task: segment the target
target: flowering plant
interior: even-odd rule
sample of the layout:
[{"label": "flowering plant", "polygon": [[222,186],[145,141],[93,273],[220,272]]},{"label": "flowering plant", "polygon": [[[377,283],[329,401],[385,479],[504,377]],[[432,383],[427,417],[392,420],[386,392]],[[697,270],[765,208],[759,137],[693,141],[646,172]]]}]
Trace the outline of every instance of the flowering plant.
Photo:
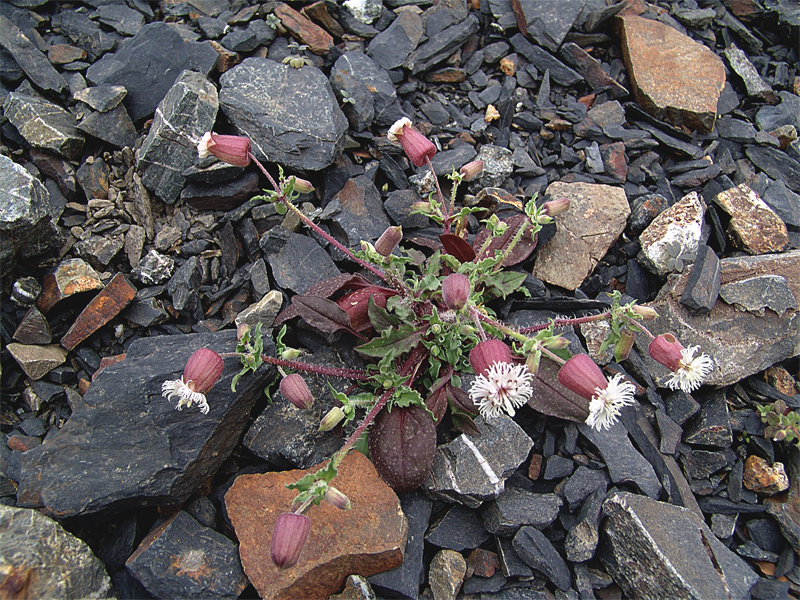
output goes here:
[{"label": "flowering plant", "polygon": [[[556,319],[530,328],[511,328],[491,309],[495,300],[528,293],[523,284],[527,273],[508,269],[526,259],[535,248],[541,228],[570,207],[566,198],[538,204],[535,197],[518,207],[517,215],[502,219],[481,207],[457,207],[458,185],[477,176],[484,165],[478,160],[450,173],[450,197],[446,199],[435,176],[436,190],[414,208],[442,226],[438,247],[431,254],[400,246],[402,229],[392,226],[373,244],[364,241],[356,252],[346,248],[293,205],[299,191],[312,190],[310,183],[280,173],[277,182],[251,153],[249,139],[208,133],[199,144],[198,151],[244,167],[251,159],[273,185],[260,199],[274,203],[280,215],[289,211],[363,269],[363,273],[347,274],[328,279],[293,297],[290,305],[275,319],[277,356],[263,355],[261,327],[241,329],[236,354],[243,364],[240,376],[267,363],[277,365],[284,378],[280,386],[284,397],[298,408],[309,408],[314,400],[298,372],[310,372],[354,381],[353,393],[333,392],[340,405],[325,414],[319,427],[325,431],[367,412],[345,444],[324,467],[289,486],[298,492],[292,507],[279,522],[273,537],[273,561],[281,568],[289,568],[299,560],[311,521],[301,517],[311,506],[326,501],[346,510],[351,501],[332,485],[343,457],[364,436],[376,470],[397,493],[407,493],[421,485],[432,468],[436,447],[436,429],[449,410],[452,425],[469,436],[481,434],[472,419],[512,415],[526,404],[545,414],[588,424],[596,429],[610,428],[624,406],[634,404],[637,385],[618,371],[608,378],[587,354],[570,354],[567,341],[555,329],[606,319],[612,327],[603,347],[614,346],[617,360],[625,359],[638,333],[651,337],[650,356],[674,371],[669,385],[690,391],[698,387],[713,365],[709,356],[694,356],[697,348],[684,349],[673,335],[654,337],[641,322],[656,316],[653,310],[621,303],[621,294],[614,292],[610,309],[595,316]],[[297,317],[325,334],[343,331],[359,341],[355,349],[368,363],[367,369],[330,368],[295,361],[298,352],[282,344],[287,322]],[[437,147],[403,118],[390,128],[389,139],[398,143],[414,166],[431,166]],[[485,217],[484,226],[470,244],[467,238],[467,220],[475,213]],[[464,378],[472,378],[466,392]]]}]

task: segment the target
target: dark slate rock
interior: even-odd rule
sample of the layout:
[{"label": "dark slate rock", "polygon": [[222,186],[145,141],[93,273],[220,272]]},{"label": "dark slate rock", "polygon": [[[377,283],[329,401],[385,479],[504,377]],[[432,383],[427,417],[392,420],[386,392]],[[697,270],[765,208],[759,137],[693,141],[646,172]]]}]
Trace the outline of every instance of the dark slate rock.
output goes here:
[{"label": "dark slate rock", "polygon": [[700,410],[700,404],[690,395],[682,391],[672,391],[667,394],[664,399],[668,416],[679,425],[683,425],[686,421]]},{"label": "dark slate rock", "polygon": [[518,555],[525,563],[543,574],[561,590],[567,590],[572,584],[572,578],[568,567],[566,563],[542,532],[532,527],[526,526],[520,529],[513,539],[513,546]]},{"label": "dark slate rock", "polygon": [[[263,236],[259,243],[272,270],[276,283],[282,288],[297,293],[302,293],[315,284],[323,280],[340,274],[332,259],[319,245],[315,240],[307,236],[293,233],[280,226],[272,229]],[[305,265],[314,265],[313,269],[303,267]]]},{"label": "dark slate rock", "polygon": [[186,505],[185,509],[188,514],[205,527],[213,528],[216,522],[217,510],[211,500],[206,496],[197,496]]},{"label": "dark slate rock", "polygon": [[144,299],[135,299],[120,313],[122,317],[135,324],[145,327],[151,327],[166,322],[170,316],[163,306],[162,302],[155,297]]},{"label": "dark slate rock", "polygon": [[790,544],[787,544],[783,551],[779,560],[776,565],[775,574],[776,577],[780,577],[785,575],[793,570],[795,565],[795,554]]},{"label": "dark slate rock", "polygon": [[167,289],[171,297],[174,308],[178,311],[190,315],[200,308],[200,302],[198,289],[202,280],[202,274],[203,270],[201,260],[194,256],[188,259],[184,265],[179,268],[170,279]]},{"label": "dark slate rock", "polygon": [[123,86],[111,85],[100,85],[102,86],[88,87],[73,94],[74,99],[87,103],[93,109],[102,112],[107,112],[119,105],[127,94],[127,90]]},{"label": "dark slate rock", "polygon": [[683,455],[682,459],[688,476],[695,480],[704,480],[729,464],[729,458],[726,452],[715,452],[703,450],[693,450],[687,454]]},{"label": "dark slate rock", "polygon": [[375,242],[390,225],[388,216],[384,210],[380,193],[374,185],[371,174],[365,174],[349,180],[325,208],[319,218],[332,220],[335,228],[345,246],[359,248],[360,241]]},{"label": "dark slate rock", "polygon": [[546,462],[543,478],[547,480],[559,479],[571,475],[575,467],[574,463],[571,459],[562,457],[557,455],[549,456]]},{"label": "dark slate rock", "polygon": [[606,73],[603,68],[601,63],[576,44],[570,42],[562,45],[560,52],[564,58],[586,81],[591,87],[595,93],[604,92],[609,98],[623,98],[629,95],[629,91]]},{"label": "dark slate rock", "polygon": [[[315,400],[310,410],[299,409],[284,399],[279,390],[275,395],[274,400],[256,419],[245,435],[243,442],[245,447],[259,457],[283,469],[305,469],[327,458],[342,446],[344,442],[341,436],[331,431],[319,432],[320,419],[336,404],[327,384],[329,380],[338,393],[345,391],[349,385],[345,380],[328,378],[312,374],[302,374]],[[339,353],[332,347],[326,347],[310,356],[302,357],[302,362],[336,368],[353,368],[353,358]]]},{"label": "dark slate rock", "polygon": [[782,553],[785,543],[780,528],[776,522],[770,519],[753,519],[747,522],[747,531],[750,538],[753,542],[763,550],[778,554]]},{"label": "dark slate rock", "polygon": [[336,62],[331,73],[331,82],[335,90],[340,73],[348,76],[355,82],[357,87],[352,86],[347,90],[357,94],[361,94],[367,97],[372,107],[373,118],[367,126],[373,122],[382,129],[386,129],[405,114],[399,104],[394,85],[389,76],[388,72],[367,55],[358,51],[349,51],[341,56]]},{"label": "dark slate rock", "polygon": [[476,15],[470,14],[467,18],[457,24],[447,27],[437,35],[429,39],[410,54],[405,64],[406,68],[417,74],[428,70],[443,61],[448,57],[468,39],[478,31],[479,23]]},{"label": "dark slate rock", "polygon": [[536,65],[539,70],[549,70],[552,80],[562,85],[567,86],[583,81],[583,77],[578,73],[558,60],[545,50],[538,46],[531,44],[523,35],[518,33],[513,36],[510,40],[516,51],[524,56],[527,60]]},{"label": "dark slate rock", "polygon": [[654,218],[669,207],[669,202],[665,197],[659,194],[646,194],[633,201],[632,210],[629,219],[628,226],[632,233],[637,235],[644,231]]},{"label": "dark slate rock", "polygon": [[17,64],[34,84],[43,89],[60,93],[67,87],[67,83],[63,76],[55,69],[47,58],[25,34],[10,20],[4,16],[0,15],[0,46],[4,47],[13,57]]},{"label": "dark slate rock", "polygon": [[184,511],[180,512],[157,526],[149,533],[126,563],[126,567],[150,594],[157,598],[171,598],[204,599],[209,598],[236,599],[248,584],[239,557],[237,546],[228,538],[210,528],[204,527]]},{"label": "dark slate rock", "polygon": [[507,577],[522,577],[529,578],[533,577],[533,570],[526,564],[522,560],[514,549],[512,539],[508,538],[496,537],[495,541],[503,575]]},{"label": "dark slate rock", "polygon": [[750,567],[722,544],[706,525],[703,519],[689,510],[628,493],[616,493],[605,502],[603,511],[606,518],[602,528],[600,557],[614,581],[622,587],[624,595],[635,597],[688,597],[705,598],[726,597],[739,600],[747,598],[749,588],[758,578]]},{"label": "dark slate rock", "polygon": [[544,494],[534,493],[519,489],[511,488],[483,507],[483,522],[486,530],[493,534],[506,537],[513,536],[522,525],[529,525],[539,529],[544,529],[555,521],[563,501],[556,494]]},{"label": "dark slate rock", "polygon": [[729,117],[722,117],[715,122],[715,129],[720,137],[741,143],[752,143],[755,139],[757,131],[753,125],[746,121]]},{"label": "dark slate rock", "polygon": [[727,484],[728,498],[734,502],[741,502],[742,498],[743,484],[743,478],[744,462],[740,460],[736,462],[729,472]]},{"label": "dark slate rock", "polygon": [[[40,598],[108,598],[111,593],[111,583],[102,562],[95,557],[87,544],[66,531],[55,521],[33,510],[0,505],[0,553],[4,567],[3,579],[5,590],[23,590],[23,597]],[[4,595],[12,596],[4,591]]]},{"label": "dark slate rock", "polygon": [[241,135],[247,135],[253,142],[253,152],[259,159],[303,170],[320,171],[332,164],[340,155],[343,147],[347,121],[324,74],[315,67],[308,66],[298,69],[265,58],[251,57],[222,75],[219,97],[222,110]]},{"label": "dark slate rock", "polygon": [[107,112],[93,112],[86,116],[78,125],[78,129],[92,136],[107,142],[118,148],[122,148],[126,146],[133,147],[137,139],[137,131],[124,105],[119,105]]},{"label": "dark slate rock", "polygon": [[213,129],[219,105],[215,86],[201,75],[190,71],[184,71],[160,103],[148,135],[137,153],[137,167],[143,171],[142,182],[164,202],[170,204],[177,200],[185,183],[184,170],[193,164],[197,155],[196,140],[200,139],[204,133]]},{"label": "dark slate rock", "polygon": [[766,307],[781,316],[790,308],[797,308],[796,300],[786,279],[779,275],[762,275],[729,283],[720,287],[720,297],[726,302],[740,309],[746,310],[760,316],[764,316]]},{"label": "dark slate rock", "polygon": [[779,560],[779,555],[775,553],[766,551],[757,546],[754,542],[749,540],[735,548],[735,552],[741,556],[757,561],[768,562],[774,564]]},{"label": "dark slate rock", "polygon": [[679,154],[688,156],[694,159],[698,159],[702,157],[704,151],[700,147],[684,141],[672,135],[666,133],[660,129],[648,123],[636,122],[637,126],[652,134],[654,138],[667,147],[679,153]]},{"label": "dark slate rock", "polygon": [[432,525],[425,537],[425,541],[438,547],[454,550],[458,552],[467,549],[473,549],[478,547],[490,537],[485,529],[483,523],[474,510],[461,505],[456,504],[437,522]]},{"label": "dark slate rock", "polygon": [[480,594],[481,598],[487,597],[493,597],[495,592],[498,592],[504,588],[507,579],[502,573],[498,572],[489,578],[479,577],[473,576],[464,581],[462,591],[465,595],[476,594]]},{"label": "dark slate rock", "polygon": [[91,66],[87,71],[87,79],[94,85],[106,84],[123,86],[129,91],[123,101],[132,120],[138,121],[151,115],[182,72],[194,66],[185,42],[177,32],[167,24],[162,22],[155,22],[144,26],[137,35],[122,42],[114,54],[105,56]]},{"label": "dark slate rock", "polygon": [[205,416],[194,407],[176,411],[174,402],[161,397],[161,387],[164,381],[180,377],[187,360],[196,349],[208,347],[231,352],[236,346],[236,331],[229,330],[216,333],[187,336],[162,336],[138,339],[129,346],[125,360],[98,371],[89,391],[65,425],[43,445],[22,454],[18,505],[40,508],[48,514],[62,517],[95,513],[102,510],[119,511],[134,507],[182,503],[208,478],[214,474],[234,449],[247,422],[252,407],[274,370],[265,368],[240,380],[236,393],[230,391],[231,379],[240,370],[237,361],[228,360],[220,380],[207,395],[211,413]]},{"label": "dark slate rock", "polygon": [[390,26],[381,32],[372,39],[367,48],[367,53],[383,68],[389,70],[401,67],[406,61],[411,52],[415,50],[423,34],[423,26],[421,17],[413,11],[402,11],[395,19]]},{"label": "dark slate rock", "polygon": [[407,540],[402,565],[396,568],[373,576],[369,578],[370,584],[377,593],[385,597],[417,598],[424,567],[423,560],[424,536],[428,526],[432,508],[432,503],[417,493],[399,495],[400,504],[409,524]]},{"label": "dark slate rock", "polygon": [[57,105],[42,98],[12,92],[3,104],[3,108],[5,115],[29,144],[37,148],[53,151],[69,159],[76,159],[80,156],[84,143],[84,138],[82,134],[76,127],[76,120],[71,114]]},{"label": "dark slate rock", "polygon": [[790,189],[796,192],[800,192],[800,163],[786,154],[785,152],[772,148],[753,146],[748,146],[745,151],[747,156],[759,168],[769,175],[772,179],[779,180],[783,180]]},{"label": "dark slate rock", "polygon": [[634,448],[629,439],[625,428],[622,422],[618,421],[607,430],[599,431],[585,424],[579,424],[579,431],[596,446],[608,468],[611,479],[614,483],[633,483],[643,492],[652,498],[658,498],[661,491],[661,485],[650,463],[638,452]]},{"label": "dark slate rock", "polygon": [[232,52],[243,53],[251,52],[261,46],[267,45],[275,39],[277,31],[263,20],[254,20],[249,23],[246,28],[235,28],[222,38],[221,45]]},{"label": "dark slate rock", "polygon": [[780,178],[770,184],[766,191],[762,196],[763,200],[772,210],[776,212],[786,225],[800,227],[800,195],[796,194],[787,188],[784,182]]},{"label": "dark slate rock", "polygon": [[201,183],[189,183],[181,192],[180,196],[183,201],[199,210],[231,210],[243,206],[255,195],[259,194],[259,174],[254,171],[248,171],[229,181],[205,184]]},{"label": "dark slate rock", "polygon": [[605,470],[594,470],[584,466],[580,466],[570,478],[567,482],[563,489],[563,494],[569,505],[570,510],[574,510],[578,508],[584,500],[600,487],[605,494],[609,480],[609,478]]},{"label": "dark slate rock", "polygon": [[519,0],[516,5],[512,4],[515,8],[519,30],[524,34],[539,44],[554,52],[558,50],[566,35],[578,18],[588,0]]},{"label": "dark slate rock", "polygon": [[133,552],[136,535],[137,519],[135,513],[124,517],[115,519],[106,525],[99,539],[92,544],[96,547],[97,557],[105,564],[108,571],[113,571],[124,566],[125,562]]},{"label": "dark slate rock", "polygon": [[683,441],[690,444],[698,444],[726,448],[732,443],[732,433],[725,392],[724,390],[714,390],[701,403],[700,413],[684,426],[684,434]]},{"label": "dark slate rock", "polygon": [[452,149],[437,153],[431,160],[436,175],[440,177],[451,174],[453,169],[457,171],[463,166],[471,161],[476,157],[477,153],[472,145],[465,143],[456,146]]},{"label": "dark slate rock", "polygon": [[671,181],[674,186],[682,188],[689,188],[698,187],[718,176],[722,171],[722,167],[718,164],[713,164],[704,168],[686,172],[674,177]]},{"label": "dark slate rock", "polygon": [[796,127],[800,126],[800,99],[795,94],[784,91],[779,92],[781,102],[773,106],[763,106],[757,111],[754,119],[757,127],[761,131],[768,132],[784,125],[792,125]]},{"label": "dark slate rock", "polygon": [[107,4],[98,6],[92,17],[112,30],[125,36],[134,36],[139,33],[145,23],[144,15],[139,11],[122,4]]},{"label": "dark slate rock", "polygon": [[682,304],[686,306],[696,314],[708,313],[715,305],[719,294],[721,279],[721,268],[719,259],[714,251],[708,246],[701,246],[697,251],[695,260],[687,281],[685,290],[680,300]]},{"label": "dark slate rock", "polygon": [[752,504],[745,502],[736,502],[717,496],[707,496],[698,499],[698,503],[703,512],[709,514],[728,514],[730,515],[740,513],[749,514],[765,512],[767,507],[762,504]]},{"label": "dark slate rock", "polygon": [[594,555],[599,539],[599,527],[603,503],[606,497],[605,485],[596,489],[583,504],[576,523],[569,530],[565,539],[564,546],[567,559],[572,562],[582,563],[591,559]]},{"label": "dark slate rock", "polygon": [[781,600],[789,597],[789,591],[792,584],[788,581],[781,581],[769,580],[761,577],[755,585],[750,590],[750,597],[754,600]]},{"label": "dark slate rock", "polygon": [[87,52],[89,59],[93,61],[104,53],[113,49],[117,41],[117,36],[104,31],[93,21],[83,13],[73,10],[66,10],[58,13],[51,18],[51,25],[57,30],[71,39],[73,43]]},{"label": "dark slate rock", "polygon": [[425,215],[419,214],[411,214],[413,204],[422,201],[417,193],[412,190],[396,190],[389,193],[384,203],[384,208],[394,222],[399,225],[405,228],[423,228],[428,226],[430,220]]}]

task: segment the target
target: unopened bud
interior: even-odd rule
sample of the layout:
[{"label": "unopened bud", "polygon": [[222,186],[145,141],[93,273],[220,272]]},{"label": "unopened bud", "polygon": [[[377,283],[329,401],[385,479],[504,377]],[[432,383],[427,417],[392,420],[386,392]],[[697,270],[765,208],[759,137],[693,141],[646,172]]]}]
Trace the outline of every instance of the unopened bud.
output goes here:
[{"label": "unopened bud", "polygon": [[241,340],[247,335],[251,328],[250,324],[244,323],[237,326],[237,340]]},{"label": "unopened bud", "polygon": [[484,161],[480,160],[475,160],[462,166],[459,172],[465,181],[469,181],[478,176],[482,171],[484,167]]},{"label": "unopened bud", "polygon": [[543,342],[546,347],[551,350],[558,350],[563,349],[568,347],[570,342],[567,339],[560,335],[551,337],[548,341]]},{"label": "unopened bud", "polygon": [[191,387],[193,391],[204,394],[212,388],[219,379],[223,369],[223,360],[218,353],[207,348],[201,348],[192,354],[188,361],[184,370],[183,379],[185,383]]},{"label": "unopened bud", "polygon": [[620,339],[615,346],[614,353],[615,361],[620,362],[627,359],[633,347],[636,338],[636,334],[626,327],[624,327],[620,332]]},{"label": "unopened bud", "polygon": [[412,203],[411,210],[421,212],[427,214],[431,214],[432,210],[430,202],[420,201]]},{"label": "unopened bud", "polygon": [[444,279],[442,286],[442,297],[446,306],[452,310],[458,311],[464,307],[469,299],[472,291],[471,284],[468,276],[460,273],[452,273]]},{"label": "unopened bud", "polygon": [[526,361],[526,366],[529,372],[535,377],[538,373],[541,358],[541,354],[539,352],[535,352],[527,356]]},{"label": "unopened bud", "polygon": [[375,250],[383,256],[389,256],[394,250],[403,238],[402,226],[395,226],[393,227],[388,227],[375,243]]},{"label": "unopened bud", "polygon": [[309,193],[314,191],[314,186],[307,180],[295,177],[293,187],[295,192],[302,193]]},{"label": "unopened bud", "polygon": [[201,139],[197,147],[199,158],[205,158],[211,155],[233,166],[244,167],[248,166],[250,162],[250,153],[251,145],[250,141],[247,137],[241,136],[221,135],[211,132],[206,132]]},{"label": "unopened bud", "polygon": [[784,430],[778,430],[775,434],[773,438],[774,441],[778,442],[783,441],[786,437],[786,431]]},{"label": "unopened bud", "polygon": [[303,351],[295,348],[287,347],[281,352],[280,358],[284,360],[294,360],[303,355]]},{"label": "unopened bud", "polygon": [[333,487],[328,487],[328,488],[325,494],[325,499],[336,507],[341,510],[350,510],[351,506],[351,503],[348,497],[341,491]]},{"label": "unopened bud", "polygon": [[279,388],[283,396],[297,408],[308,410],[312,405],[314,400],[310,390],[301,375],[293,373],[282,379]]},{"label": "unopened bud", "polygon": [[569,209],[571,202],[568,198],[561,198],[556,200],[545,202],[542,207],[547,215],[551,217],[554,217],[564,212]]},{"label": "unopened bud", "polygon": [[277,518],[273,532],[270,551],[272,561],[281,571],[294,566],[298,561],[309,534],[312,521],[307,516],[296,513],[283,513]]},{"label": "unopened bud", "polygon": [[345,415],[343,411],[340,407],[333,407],[322,419],[320,423],[319,430],[321,432],[329,431],[345,418]]},{"label": "unopened bud", "polygon": [[643,320],[648,321],[656,319],[659,315],[655,310],[649,307],[639,305],[635,305],[631,308],[635,313],[643,318]]}]

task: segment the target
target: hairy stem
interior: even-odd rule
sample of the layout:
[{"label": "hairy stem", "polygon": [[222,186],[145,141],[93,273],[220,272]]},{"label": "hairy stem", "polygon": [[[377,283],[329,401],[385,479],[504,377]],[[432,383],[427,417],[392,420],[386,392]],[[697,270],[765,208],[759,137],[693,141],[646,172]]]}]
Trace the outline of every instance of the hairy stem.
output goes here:
[{"label": "hairy stem", "polygon": [[393,394],[396,388],[390,388],[383,393],[370,411],[351,435],[343,446],[336,453],[331,460],[337,468],[345,456],[371,423],[380,411],[386,404]]},{"label": "hairy stem", "polygon": [[[606,320],[612,316],[611,310],[600,314],[577,318],[558,319],[554,319],[553,324],[556,327],[566,327],[578,325],[584,323]],[[525,334],[534,333],[541,331],[550,327],[551,323],[544,323],[542,324],[536,325],[519,329],[519,333]]]}]

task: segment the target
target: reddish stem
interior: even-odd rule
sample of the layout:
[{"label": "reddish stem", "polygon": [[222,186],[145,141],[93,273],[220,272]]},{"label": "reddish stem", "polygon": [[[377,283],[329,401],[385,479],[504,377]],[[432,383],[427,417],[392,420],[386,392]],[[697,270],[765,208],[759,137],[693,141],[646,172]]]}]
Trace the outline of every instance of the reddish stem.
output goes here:
[{"label": "reddish stem", "polygon": [[[593,315],[585,317],[568,319],[555,319],[553,323],[555,327],[565,327],[579,325],[583,323],[605,320],[611,316],[611,312],[609,311],[597,315]],[[552,324],[548,323],[518,329],[519,333],[524,334],[534,333],[548,328]]]}]

